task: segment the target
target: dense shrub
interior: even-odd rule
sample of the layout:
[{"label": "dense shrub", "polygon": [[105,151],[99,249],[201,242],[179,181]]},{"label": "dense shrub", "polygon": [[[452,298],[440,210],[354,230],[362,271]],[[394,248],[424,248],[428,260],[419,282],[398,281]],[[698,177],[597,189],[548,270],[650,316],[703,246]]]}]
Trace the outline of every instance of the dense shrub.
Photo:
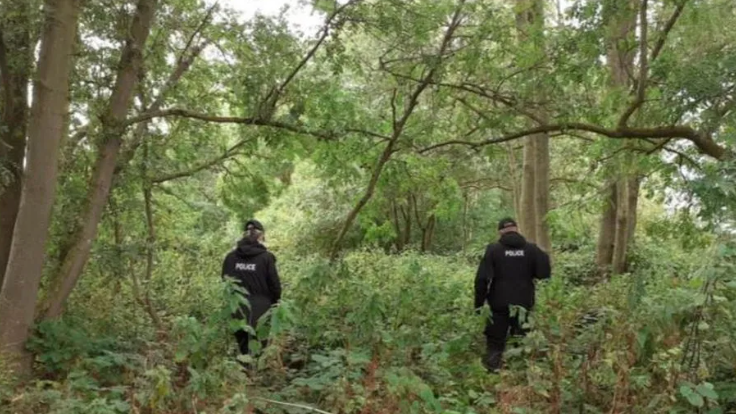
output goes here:
[{"label": "dense shrub", "polygon": [[[736,250],[729,244],[699,254],[702,259],[673,264],[671,255],[649,255],[650,264],[634,266],[634,272],[594,286],[578,285],[581,275],[588,271],[588,251],[568,252],[557,256],[555,278],[540,285],[538,305],[529,318],[534,332],[506,352],[507,369],[499,376],[490,376],[481,368],[483,316],[474,315],[471,306],[475,261],[461,257],[426,256],[413,253],[391,256],[370,251],[354,252],[333,266],[318,257],[281,261],[286,299],[262,326],[259,334],[271,337],[270,346],[258,354],[257,369],[245,376],[235,358],[230,312],[238,301],[227,284],[198,282],[201,294],[183,298],[177,309],[192,313],[166,314],[166,336],[135,328],[130,322],[102,334],[90,331],[100,326],[99,315],[71,312],[79,316],[40,326],[33,347],[43,379],[21,390],[2,392],[12,412],[98,413],[139,412],[232,412],[257,408],[265,412],[305,412],[280,403],[315,406],[332,413],[402,412],[413,413],[548,412],[728,412],[736,399],[734,332]],[[199,275],[202,280],[217,280],[212,275]],[[138,306],[139,323],[146,315]]]}]

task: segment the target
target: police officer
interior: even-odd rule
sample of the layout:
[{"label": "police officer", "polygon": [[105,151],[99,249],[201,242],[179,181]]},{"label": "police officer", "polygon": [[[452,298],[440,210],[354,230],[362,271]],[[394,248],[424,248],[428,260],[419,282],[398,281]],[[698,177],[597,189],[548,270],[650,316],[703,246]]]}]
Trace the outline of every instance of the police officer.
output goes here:
[{"label": "police officer", "polygon": [[[251,220],[246,223],[244,236],[238,243],[237,248],[228,254],[223,262],[222,273],[223,278],[227,276],[234,278],[240,286],[246,290],[250,308],[243,306],[234,316],[241,319],[246,319],[248,324],[254,328],[261,316],[268,311],[271,306],[279,302],[281,298],[281,285],[276,266],[276,258],[262,243],[265,233],[263,225],[258,220]],[[244,330],[238,330],[235,335],[241,354],[249,354],[249,334]]]},{"label": "police officer", "polygon": [[491,309],[491,318],[486,325],[485,332],[487,343],[487,353],[483,363],[490,372],[497,372],[502,366],[502,356],[510,329],[512,335],[526,335],[519,313],[511,311],[511,307],[520,307],[528,311],[533,308],[535,296],[535,288],[534,279],[549,279],[551,272],[549,255],[536,245],[527,241],[518,231],[518,227],[514,219],[506,218],[499,222],[498,227],[500,238],[498,242],[488,245],[478,269],[475,281],[475,308],[478,313],[487,301]]}]

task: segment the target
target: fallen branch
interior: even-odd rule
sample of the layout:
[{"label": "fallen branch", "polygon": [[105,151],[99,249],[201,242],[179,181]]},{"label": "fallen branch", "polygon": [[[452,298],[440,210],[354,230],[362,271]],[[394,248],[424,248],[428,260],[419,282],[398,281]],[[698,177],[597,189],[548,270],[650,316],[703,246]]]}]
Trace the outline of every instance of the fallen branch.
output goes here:
[{"label": "fallen branch", "polygon": [[306,410],[310,412],[314,412],[322,414],[332,414],[332,413],[325,411],[312,407],[305,405],[290,403],[282,402],[265,398],[259,397],[255,397],[254,400],[266,402],[272,404],[284,406],[289,407],[298,408]]}]

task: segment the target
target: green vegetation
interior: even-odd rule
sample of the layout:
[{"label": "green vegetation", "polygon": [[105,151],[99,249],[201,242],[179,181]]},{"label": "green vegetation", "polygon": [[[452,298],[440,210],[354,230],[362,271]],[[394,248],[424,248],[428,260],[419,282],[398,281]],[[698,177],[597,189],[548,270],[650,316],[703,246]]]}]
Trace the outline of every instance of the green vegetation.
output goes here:
[{"label": "green vegetation", "polygon": [[[284,16],[245,18],[223,4],[194,0],[6,0],[0,6],[0,413],[167,413],[372,414],[385,413],[736,413],[736,134],[736,7],[731,0],[475,0],[364,0],[308,2],[324,23],[315,33],[297,34]],[[497,239],[496,222],[505,215],[517,217],[525,235],[552,255],[553,277],[539,284],[530,335],[508,347],[506,370],[492,376],[482,367],[484,317],[473,312],[473,278],[485,245]],[[237,287],[220,279],[222,260],[241,235],[243,221],[254,216],[266,226],[266,244],[277,256],[285,296],[256,330],[271,343],[253,356],[255,368],[245,373],[237,361],[231,313],[241,302]]]}]

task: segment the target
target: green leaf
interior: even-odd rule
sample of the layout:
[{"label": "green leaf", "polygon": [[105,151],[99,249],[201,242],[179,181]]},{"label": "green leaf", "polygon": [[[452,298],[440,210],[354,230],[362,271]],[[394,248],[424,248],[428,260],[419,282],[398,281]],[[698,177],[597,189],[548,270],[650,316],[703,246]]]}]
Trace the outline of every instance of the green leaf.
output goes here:
[{"label": "green leaf", "polygon": [[714,386],[710,383],[705,382],[701,384],[696,387],[697,392],[704,397],[710,400],[716,401],[719,397],[717,393],[714,389]]},{"label": "green leaf", "polygon": [[693,389],[688,386],[684,385],[680,387],[680,393],[684,396],[691,405],[697,407],[703,407],[705,403],[703,397],[699,394],[693,391]]}]

